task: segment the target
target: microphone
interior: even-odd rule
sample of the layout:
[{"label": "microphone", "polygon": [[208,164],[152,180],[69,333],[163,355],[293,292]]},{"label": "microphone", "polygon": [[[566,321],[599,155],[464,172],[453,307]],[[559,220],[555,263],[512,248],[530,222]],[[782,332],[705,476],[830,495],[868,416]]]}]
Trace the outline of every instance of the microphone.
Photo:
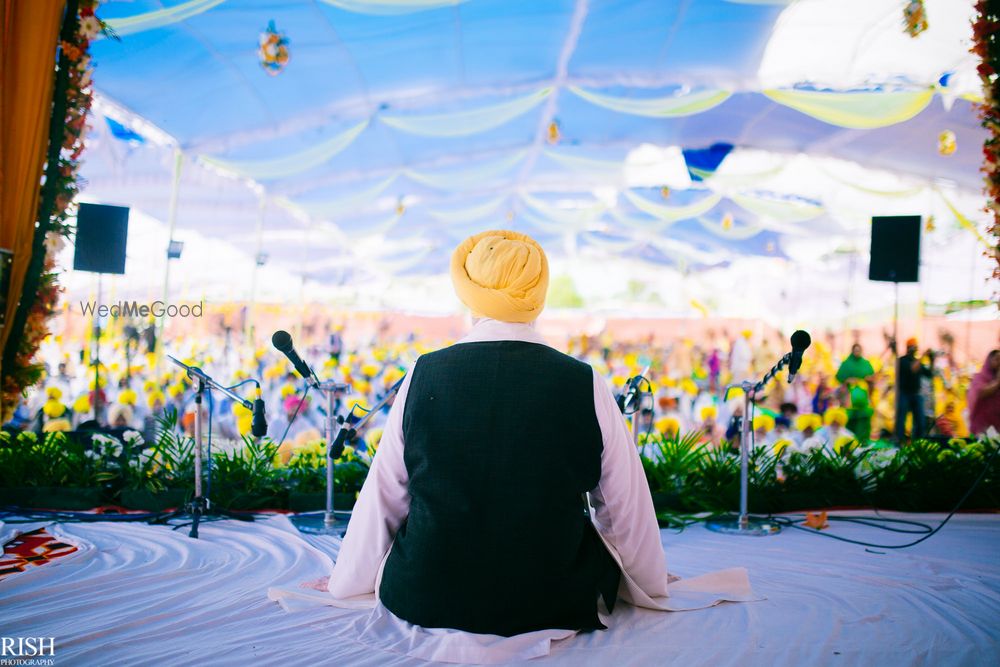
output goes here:
[{"label": "microphone", "polygon": [[283,330],[277,330],[272,336],[272,343],[275,348],[286,356],[293,365],[300,376],[311,382],[313,381],[313,372],[305,361],[304,362],[294,349],[291,337],[289,333]]},{"label": "microphone", "polygon": [[624,414],[627,409],[634,399],[639,389],[639,385],[650,368],[646,366],[642,373],[631,378],[627,382],[625,391],[619,396],[617,400],[620,411]]},{"label": "microphone", "polygon": [[265,405],[262,399],[261,391],[259,383],[256,388],[256,394],[252,411],[253,415],[251,425],[251,432],[254,437],[262,437],[266,435],[268,428],[265,415]]},{"label": "microphone", "polygon": [[803,353],[811,345],[811,337],[806,331],[798,330],[791,335],[791,342],[792,348],[788,371],[788,382],[791,384],[801,365]]}]

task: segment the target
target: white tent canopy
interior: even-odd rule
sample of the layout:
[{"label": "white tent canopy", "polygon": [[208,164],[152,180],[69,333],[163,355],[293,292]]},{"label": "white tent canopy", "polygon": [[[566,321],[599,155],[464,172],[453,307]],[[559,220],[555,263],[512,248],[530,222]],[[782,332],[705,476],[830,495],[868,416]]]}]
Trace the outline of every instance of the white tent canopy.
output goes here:
[{"label": "white tent canopy", "polygon": [[[973,102],[980,92],[970,47],[972,2],[927,1],[928,30],[914,39],[903,32],[899,2],[878,0],[771,2],[562,1],[546,3],[469,0],[462,2],[168,1],[103,2],[101,12],[123,37],[94,44],[97,95],[84,170],[84,200],[128,205],[141,212],[148,246],[129,245],[130,263],[150,274],[121,288],[147,292],[160,281],[172,193],[178,193],[174,238],[188,241],[176,275],[196,276],[185,267],[210,246],[236,259],[185,282],[173,278],[170,289],[195,297],[323,300],[383,307],[454,308],[445,274],[450,250],[464,235],[487,228],[509,227],[532,234],[548,248],[556,274],[569,276],[589,307],[657,308],[671,314],[709,314],[775,317],[790,309],[834,320],[883,309],[889,287],[866,282],[870,216],[917,213],[925,217],[921,285],[900,291],[904,302],[942,303],[990,298],[979,163],[983,137]],[[257,36],[271,20],[289,38],[290,60],[281,73],[269,77],[257,63]],[[649,304],[629,297],[628,281],[644,282]],[[953,154],[939,152],[939,136],[946,131],[956,138]],[[266,254],[266,279],[250,280],[260,253]],[[587,269],[597,262],[607,269],[598,281]],[[241,286],[260,284],[256,296]],[[90,283],[73,277],[71,289]]]}]

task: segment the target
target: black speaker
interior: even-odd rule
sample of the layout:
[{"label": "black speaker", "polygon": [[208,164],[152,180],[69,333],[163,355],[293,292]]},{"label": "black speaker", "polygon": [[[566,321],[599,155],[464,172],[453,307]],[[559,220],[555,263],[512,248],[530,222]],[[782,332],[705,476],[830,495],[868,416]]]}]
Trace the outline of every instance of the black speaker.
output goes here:
[{"label": "black speaker", "polygon": [[117,206],[80,203],[78,213],[75,240],[74,270],[113,274],[124,274],[125,267],[129,208]]},{"label": "black speaker", "polygon": [[869,274],[869,280],[886,282],[909,283],[919,281],[919,269],[921,216],[874,216],[872,220],[872,227]]}]

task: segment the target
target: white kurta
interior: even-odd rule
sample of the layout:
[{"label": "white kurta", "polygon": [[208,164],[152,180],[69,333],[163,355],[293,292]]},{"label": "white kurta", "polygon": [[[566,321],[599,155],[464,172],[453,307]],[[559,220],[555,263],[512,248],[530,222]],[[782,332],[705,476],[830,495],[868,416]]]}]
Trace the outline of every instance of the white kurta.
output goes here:
[{"label": "white kurta", "polygon": [[[404,462],[403,414],[411,375],[407,376],[392,407],[373,464],[359,496],[328,585],[328,594],[273,588],[268,595],[290,610],[316,601],[339,607],[373,608],[371,614],[359,626],[359,639],[376,647],[429,660],[490,663],[532,658],[549,653],[551,642],[575,635],[573,630],[544,630],[508,637],[474,634],[456,630],[421,628],[396,617],[376,599],[382,570],[397,531],[409,512],[408,474]],[[594,372],[594,406],[603,437],[602,472],[598,485],[590,492],[595,528],[622,571],[619,600],[649,609],[678,610],[703,608],[725,601],[755,600],[745,570],[738,568],[678,581],[668,586],[667,567],[651,497],[637,451],[614,398],[604,379]],[[505,340],[547,344],[531,325],[479,320],[460,343]],[[609,626],[614,618],[602,613],[602,621]]]}]

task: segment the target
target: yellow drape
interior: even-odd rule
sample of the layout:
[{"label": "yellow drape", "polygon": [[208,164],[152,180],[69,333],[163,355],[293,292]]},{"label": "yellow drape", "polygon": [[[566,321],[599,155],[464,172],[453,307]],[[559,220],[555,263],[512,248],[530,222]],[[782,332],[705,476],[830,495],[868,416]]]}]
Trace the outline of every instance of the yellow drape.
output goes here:
[{"label": "yellow drape", "polygon": [[6,326],[0,329],[0,351],[6,343],[29,262],[39,201],[39,188],[48,140],[56,49],[66,0],[0,0],[0,140],[0,247],[14,252],[9,296],[6,306]]},{"label": "yellow drape", "polygon": [[761,92],[774,101],[831,124],[852,129],[871,129],[884,127],[909,120],[925,109],[933,98],[935,89],[930,87],[920,90],[896,91],[865,91],[837,92],[785,89],[769,89]]}]

